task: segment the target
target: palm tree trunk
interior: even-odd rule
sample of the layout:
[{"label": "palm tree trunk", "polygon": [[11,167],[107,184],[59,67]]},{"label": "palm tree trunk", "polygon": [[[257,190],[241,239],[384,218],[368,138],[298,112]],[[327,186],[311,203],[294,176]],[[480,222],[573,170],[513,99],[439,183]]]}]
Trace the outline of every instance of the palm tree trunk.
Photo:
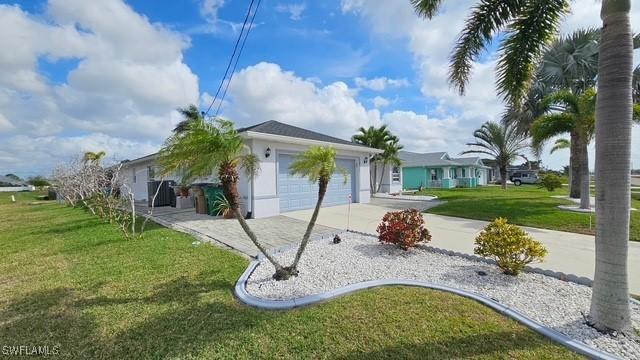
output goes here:
[{"label": "palm tree trunk", "polygon": [[590,313],[591,321],[596,328],[603,330],[627,331],[631,329],[627,264],[630,214],[630,180],[632,101],[631,90],[633,55],[632,48],[632,34],[629,15],[630,7],[630,0],[603,0],[601,14],[603,25],[600,43],[598,86],[596,113],[596,261]]},{"label": "palm tree trunk", "polygon": [[291,275],[297,275],[297,266],[302,255],[308,243],[313,229],[317,220],[322,203],[328,187],[329,179],[325,178],[321,178],[319,182],[318,199],[313,213],[303,237],[302,241],[299,247],[297,252],[293,263],[290,268]]},{"label": "palm tree trunk", "polygon": [[502,181],[502,189],[506,190],[507,188],[507,170],[506,166],[500,166],[500,173]]},{"label": "palm tree trunk", "polygon": [[383,161],[382,166],[383,164],[382,168],[380,180],[378,184],[376,189],[376,193],[379,193],[381,188],[382,183],[384,179],[386,168],[387,163]]},{"label": "palm tree trunk", "polygon": [[577,161],[580,174],[580,209],[590,209],[590,179],[588,159],[588,141],[583,134],[580,137],[578,161]]},{"label": "palm tree trunk", "polygon": [[258,240],[255,234],[250,228],[240,211],[239,204],[239,196],[237,188],[238,174],[235,165],[231,163],[223,163],[220,167],[218,176],[221,182],[224,195],[230,206],[230,208],[235,218],[239,221],[240,225],[252,242],[272,265],[273,265],[277,272],[283,268]]},{"label": "palm tree trunk", "polygon": [[580,147],[579,140],[579,133],[575,130],[570,133],[570,197],[576,199],[580,199],[581,179],[580,165],[578,160],[579,156]]}]

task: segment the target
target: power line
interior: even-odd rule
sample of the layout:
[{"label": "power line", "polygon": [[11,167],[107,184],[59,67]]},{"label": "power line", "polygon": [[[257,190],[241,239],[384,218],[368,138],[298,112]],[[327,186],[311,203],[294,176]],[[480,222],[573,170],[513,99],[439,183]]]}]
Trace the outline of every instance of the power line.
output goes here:
[{"label": "power line", "polygon": [[234,74],[239,60],[245,45],[248,36],[253,26],[254,21],[261,2],[261,0],[258,0],[250,22],[249,27],[246,32],[239,51],[237,56],[231,73],[225,87],[222,97],[221,97],[214,117],[218,117],[221,107]]},{"label": "power line", "polygon": [[249,19],[254,2],[254,0],[251,0],[240,32],[236,41],[234,47],[233,51],[228,63],[223,77],[211,103],[204,114],[206,116],[209,112],[214,104],[224,84],[224,82],[228,74],[230,68],[233,62],[234,57],[235,57],[238,46],[245,30],[248,19]]}]

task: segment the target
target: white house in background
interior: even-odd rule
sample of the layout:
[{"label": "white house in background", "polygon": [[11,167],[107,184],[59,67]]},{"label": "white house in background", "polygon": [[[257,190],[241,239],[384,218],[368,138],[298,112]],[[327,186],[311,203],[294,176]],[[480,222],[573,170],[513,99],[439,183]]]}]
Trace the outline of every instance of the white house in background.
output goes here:
[{"label": "white house in background", "polygon": [[[331,146],[336,149],[338,165],[346,169],[348,173],[346,184],[342,175],[334,173],[322,206],[346,204],[350,201],[358,203],[370,202],[369,173],[368,157],[382,151],[344,140],[272,120],[237,130],[244,140],[247,150],[256,155],[260,161],[260,172],[250,180],[241,172],[238,187],[242,200],[242,211],[254,218],[262,218],[278,215],[283,212],[314,208],[317,197],[318,184],[312,184],[305,178],[289,175],[289,166],[297,154],[306,150],[312,145]],[[133,190],[136,200],[148,200],[147,181],[158,180],[155,162],[157,153],[137,159],[124,162],[122,170],[127,185]],[[200,179],[196,182],[217,183],[216,176],[205,179]],[[179,180],[177,176],[171,176],[170,180]]]},{"label": "white house in background", "polygon": [[31,191],[35,191],[35,186],[29,184],[25,182],[20,180],[16,180],[13,178],[5,176],[0,176],[0,192],[8,192]]}]

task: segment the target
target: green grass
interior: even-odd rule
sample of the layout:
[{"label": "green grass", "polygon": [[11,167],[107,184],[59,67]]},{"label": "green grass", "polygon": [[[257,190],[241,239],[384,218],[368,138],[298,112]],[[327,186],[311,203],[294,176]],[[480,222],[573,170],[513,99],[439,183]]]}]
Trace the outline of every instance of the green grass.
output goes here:
[{"label": "green grass", "polygon": [[[566,188],[550,192],[535,185],[523,185],[518,187],[510,185],[506,191],[497,186],[487,186],[478,188],[434,189],[426,189],[421,194],[435,195],[447,202],[426,211],[436,214],[482,220],[492,220],[498,217],[506,217],[511,222],[519,225],[588,234],[595,234],[595,215],[591,215],[591,228],[590,224],[590,215],[586,214],[560,210],[557,206],[563,204],[574,204],[567,200],[552,198],[553,195],[568,195]],[[630,241],[640,241],[640,211],[633,211],[631,214]],[[631,206],[640,210],[640,199],[634,198]]]},{"label": "green grass", "polygon": [[232,294],[235,282],[248,264],[247,260],[233,253],[205,244],[195,247],[190,236],[153,225],[142,240],[125,240],[114,226],[104,223],[81,210],[68,208],[49,202],[33,205],[33,194],[18,194],[18,204],[10,203],[5,193],[0,198],[0,301],[0,346],[59,346],[61,356],[68,358],[181,358],[239,359],[248,358],[322,358],[365,359],[386,358],[563,359],[577,356],[520,325],[473,301],[442,292],[414,288],[390,287],[361,292],[319,305],[293,311],[271,312],[257,310],[240,304]]}]

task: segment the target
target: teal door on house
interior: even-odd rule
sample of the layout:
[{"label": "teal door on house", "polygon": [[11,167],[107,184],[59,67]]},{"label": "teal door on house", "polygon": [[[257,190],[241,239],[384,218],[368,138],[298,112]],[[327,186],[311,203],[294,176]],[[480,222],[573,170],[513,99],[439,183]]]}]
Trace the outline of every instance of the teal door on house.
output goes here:
[{"label": "teal door on house", "polygon": [[[289,174],[289,165],[294,161],[294,155],[280,154],[278,157],[278,194],[281,212],[314,208],[317,201],[318,195],[318,183],[312,183],[306,178]],[[331,206],[345,204],[349,203],[349,195],[355,200],[355,160],[337,158],[336,162],[338,166],[346,169],[348,174],[346,184],[343,174],[336,173],[332,176],[328,186],[327,192],[323,201],[323,206]]]},{"label": "teal door on house", "polygon": [[428,184],[426,174],[426,169],[423,167],[407,167],[402,169],[403,183],[403,189],[417,189],[421,187],[427,187]]}]

